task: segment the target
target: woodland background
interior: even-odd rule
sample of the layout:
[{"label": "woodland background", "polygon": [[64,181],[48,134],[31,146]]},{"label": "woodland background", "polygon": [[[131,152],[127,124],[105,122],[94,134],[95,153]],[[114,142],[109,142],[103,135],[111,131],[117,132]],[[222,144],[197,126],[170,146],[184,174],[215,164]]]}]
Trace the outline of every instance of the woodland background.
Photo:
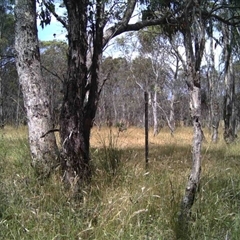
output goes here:
[{"label": "woodland background", "polygon": [[[115,14],[104,10],[102,1],[92,2],[83,1],[86,11],[76,2],[63,1],[68,6],[69,20],[77,28],[71,28],[63,21],[71,34],[67,36],[69,43],[62,41],[53,33],[54,40],[39,42],[40,59],[38,56],[38,47],[28,48],[29,40],[35,47],[35,15],[41,18],[41,28],[49,23],[50,12],[54,14],[53,1],[42,1],[42,10],[36,14],[34,2],[28,1],[27,9],[18,1],[15,20],[11,5],[0,5],[0,105],[1,147],[0,236],[9,239],[193,239],[239,239],[239,149],[238,133],[240,112],[239,49],[239,7],[236,1],[202,1],[202,5],[195,1],[159,1],[141,2],[146,8],[140,11],[139,17],[143,27],[136,28],[137,32],[128,32],[129,22],[137,1],[113,2]],[[40,129],[43,133],[38,132],[32,124],[30,131],[36,138],[28,143],[26,126],[33,119],[27,116],[27,111],[39,120],[40,128],[45,116],[38,108],[44,110],[41,100],[45,95],[35,96],[35,106],[27,96],[36,90],[45,89],[50,97],[48,125],[53,122],[52,129]],[[144,161],[144,106],[146,102],[149,107],[150,147],[148,169]],[[57,146],[66,155],[55,165],[58,150],[50,162],[43,149],[50,152],[56,148],[48,149],[47,138],[49,133],[57,140]],[[102,55],[103,50],[113,37],[117,36],[114,43],[115,54],[110,57],[107,51]],[[117,23],[106,30],[106,36],[100,26],[106,19]],[[38,148],[37,155],[33,151],[37,145],[41,138],[46,148]],[[68,188],[64,184],[64,173],[70,173],[67,178]],[[29,28],[23,28],[28,22],[29,15],[32,22]],[[41,86],[37,86],[36,79],[44,79]],[[96,54],[90,59],[87,53],[92,51]],[[26,78],[30,68],[33,78]],[[50,166],[41,169],[37,163]],[[34,69],[31,64],[34,60],[38,61]],[[25,101],[21,92],[25,88]],[[24,14],[24,9],[34,14]],[[81,36],[77,44],[75,37]],[[143,99],[147,91],[148,100]],[[18,25],[14,32],[14,22]],[[121,6],[125,11],[122,17]],[[193,170],[189,176],[191,164]],[[194,132],[192,143],[192,128]],[[126,31],[122,36],[117,35]],[[188,177],[187,188],[185,182]]]},{"label": "woodland background", "polygon": [[[149,91],[149,120],[150,126],[155,126],[156,134],[163,126],[188,126],[192,124],[188,106],[189,102],[189,95],[186,83],[186,77],[180,61],[175,51],[177,47],[183,55],[183,44],[180,36],[175,37],[175,45],[171,44],[160,28],[152,27],[136,33],[128,33],[116,40],[113,47],[116,53],[110,57],[107,49],[102,61],[102,68],[101,77],[104,82],[104,87],[102,91],[95,122],[99,126],[110,125],[117,126],[122,125],[144,127],[144,91]],[[27,123],[21,90],[18,81],[13,53],[14,35],[14,19],[12,13],[6,13],[2,8],[1,17],[1,30],[0,51],[1,55],[0,84],[1,95],[0,100],[0,115],[1,127],[8,124],[16,126]],[[202,120],[203,127],[208,127],[211,131],[213,104],[217,104],[216,114],[219,120],[224,120],[224,100],[226,85],[224,79],[226,47],[223,42],[224,34],[218,27],[215,33],[218,37],[213,40],[209,37],[201,70]],[[54,39],[50,41],[40,42],[40,48],[44,78],[47,80],[49,92],[51,93],[51,109],[55,124],[57,127],[63,93],[63,80],[67,70],[67,45],[66,41]],[[238,30],[233,35],[231,55],[231,60],[233,65],[234,93],[234,117],[236,121],[236,130],[239,119],[239,91],[240,87],[239,74]],[[212,59],[211,53],[215,53]]]}]

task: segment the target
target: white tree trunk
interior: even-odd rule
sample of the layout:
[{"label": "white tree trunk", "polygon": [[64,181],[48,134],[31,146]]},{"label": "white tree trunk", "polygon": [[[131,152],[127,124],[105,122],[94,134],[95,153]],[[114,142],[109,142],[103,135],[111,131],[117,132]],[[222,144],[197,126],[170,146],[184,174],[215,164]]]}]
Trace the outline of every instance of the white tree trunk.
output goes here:
[{"label": "white tree trunk", "polygon": [[205,30],[204,25],[202,19],[195,18],[194,22],[198,31],[191,31],[190,27],[184,33],[184,44],[186,53],[187,63],[186,69],[187,81],[186,81],[188,86],[190,98],[190,108],[193,127],[193,133],[192,156],[192,167],[191,171],[186,187],[184,196],[182,202],[182,206],[180,218],[180,222],[182,222],[182,231],[184,232],[188,225],[188,221],[191,211],[192,206],[193,206],[197,191],[198,191],[200,182],[201,164],[201,150],[203,137],[203,132],[201,126],[201,87],[200,68],[203,54],[205,46]]},{"label": "white tree trunk", "polygon": [[155,86],[154,94],[152,104],[153,120],[153,135],[155,136],[159,133],[158,118],[157,113],[158,113],[157,109],[158,105],[157,98],[157,86]]},{"label": "white tree trunk", "polygon": [[170,111],[169,120],[171,128],[169,129],[171,129],[171,133],[173,136],[173,132],[175,131],[175,118],[174,109],[175,95],[175,91],[172,92],[172,97],[170,103]]},{"label": "white tree trunk", "polygon": [[184,217],[188,215],[192,206],[194,202],[195,196],[198,189],[201,169],[201,150],[203,135],[201,127],[200,119],[201,115],[201,91],[200,87],[194,86],[193,85],[191,90],[190,88],[190,106],[191,114],[193,125],[193,140],[192,157],[192,161],[193,161],[191,173],[188,180],[186,188],[184,197],[182,203],[182,208],[184,212],[183,213]]},{"label": "white tree trunk", "polygon": [[15,38],[16,62],[17,71],[19,76],[19,80],[23,93],[24,103],[27,113],[29,136],[29,140],[32,159],[32,164],[36,171],[41,177],[45,177],[49,175],[51,171],[56,165],[58,161],[58,151],[54,134],[53,132],[49,132],[53,127],[50,111],[50,100],[47,90],[47,84],[42,76],[40,58],[37,35],[36,16],[36,1],[28,0],[17,0],[15,8],[16,25]]},{"label": "white tree trunk", "polygon": [[217,99],[218,93],[218,85],[215,67],[214,47],[214,44],[212,36],[210,39],[210,57],[209,61],[210,69],[210,76],[208,77],[209,85],[209,96],[210,100],[209,117],[210,122],[212,137],[212,142],[216,143],[218,140],[218,130],[219,126],[220,118],[219,104]]}]

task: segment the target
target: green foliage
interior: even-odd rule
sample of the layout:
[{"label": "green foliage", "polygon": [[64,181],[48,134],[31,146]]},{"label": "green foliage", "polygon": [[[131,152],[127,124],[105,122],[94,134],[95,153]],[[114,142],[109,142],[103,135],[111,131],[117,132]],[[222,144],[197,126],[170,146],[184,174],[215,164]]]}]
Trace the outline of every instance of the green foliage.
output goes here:
[{"label": "green foliage", "polygon": [[[10,53],[12,57],[13,55],[11,52],[13,48],[14,40],[14,18],[13,14],[9,13],[6,8],[1,8],[0,6],[0,34],[0,59],[2,62],[2,57],[5,62],[6,62],[6,55],[10,55]],[[1,65],[3,64],[1,63],[0,63]]]},{"label": "green foliage", "polygon": [[39,16],[40,22],[40,26],[43,28],[51,23],[51,12],[54,12],[55,10],[55,6],[53,2],[55,1],[51,0],[47,0],[45,3],[41,2],[40,1],[39,8],[40,6]]}]

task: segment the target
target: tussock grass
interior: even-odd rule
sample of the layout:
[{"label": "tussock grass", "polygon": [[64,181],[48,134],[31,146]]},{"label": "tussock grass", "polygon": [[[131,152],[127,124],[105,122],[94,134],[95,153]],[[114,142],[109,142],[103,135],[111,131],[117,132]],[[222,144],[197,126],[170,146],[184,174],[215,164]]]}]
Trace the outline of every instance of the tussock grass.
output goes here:
[{"label": "tussock grass", "polygon": [[[155,239],[176,239],[176,234],[180,231],[178,223],[179,206],[191,167],[191,150],[192,128],[178,128],[173,138],[167,129],[163,129],[158,136],[154,137],[150,131],[149,167],[145,170],[144,153],[144,129],[132,128],[119,133],[117,129],[93,129],[91,139],[91,153],[94,172],[90,185],[83,187],[81,200],[71,198],[71,194],[64,189],[60,175],[56,174],[44,182],[39,182],[36,178],[30,164],[30,159],[26,132],[25,128],[16,129],[9,127],[0,131],[0,239],[95,239],[99,240],[103,239]],[[182,239],[239,239],[240,233],[240,160],[239,141],[229,147],[221,139],[218,144],[211,143],[209,133],[205,132],[206,141],[203,145],[201,185],[193,209],[188,231]]]}]

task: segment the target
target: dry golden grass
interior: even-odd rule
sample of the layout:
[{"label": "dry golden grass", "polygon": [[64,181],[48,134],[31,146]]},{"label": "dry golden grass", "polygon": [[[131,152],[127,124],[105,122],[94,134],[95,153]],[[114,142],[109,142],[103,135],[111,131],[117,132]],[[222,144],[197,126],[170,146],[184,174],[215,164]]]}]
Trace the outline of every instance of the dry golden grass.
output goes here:
[{"label": "dry golden grass", "polygon": [[[117,128],[111,128],[104,127],[100,130],[95,127],[92,129],[91,140],[91,147],[102,147],[102,141],[108,142],[109,138],[110,131],[112,131],[114,138],[118,140],[119,147],[124,148],[140,148],[144,147],[145,143],[145,132],[143,128],[132,127],[123,132],[119,132]],[[151,128],[149,131],[149,145],[167,145],[172,144],[187,145],[191,144],[191,136],[192,128],[177,129],[173,137],[170,133],[168,128],[163,128],[158,135],[154,137]]]},{"label": "dry golden grass", "polygon": [[[93,166],[93,174],[91,183],[82,190],[80,199],[72,199],[61,183],[61,176],[56,174],[44,184],[36,179],[33,170],[30,166],[30,157],[27,143],[26,128],[22,127],[18,129],[8,127],[0,131],[0,187],[0,239],[69,239],[112,240],[119,239],[123,240],[136,239],[176,239],[177,225],[179,207],[192,164],[191,146],[192,142],[192,128],[177,128],[173,138],[166,127],[155,137],[149,131],[149,165],[146,170],[145,164],[144,143],[145,145],[144,129],[130,128],[120,134],[116,128],[103,128],[99,132],[97,128],[93,128],[91,138],[91,154]],[[226,145],[221,139],[218,144],[211,143],[210,134],[204,129],[206,140],[203,144],[202,159],[201,187],[195,200],[190,224],[189,239],[225,239],[226,234],[231,233],[232,239],[239,239],[240,225],[239,201],[240,197],[240,155],[238,142],[230,146]]]}]

